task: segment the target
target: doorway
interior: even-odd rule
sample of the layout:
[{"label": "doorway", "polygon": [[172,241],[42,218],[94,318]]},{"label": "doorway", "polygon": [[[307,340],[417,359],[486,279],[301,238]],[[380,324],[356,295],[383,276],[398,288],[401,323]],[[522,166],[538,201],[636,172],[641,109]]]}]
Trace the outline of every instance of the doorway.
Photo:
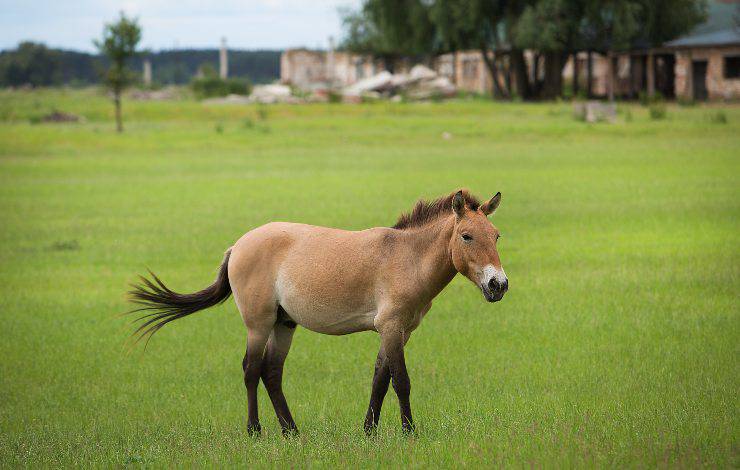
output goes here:
[{"label": "doorway", "polygon": [[707,61],[692,61],[692,75],[693,99],[699,101],[705,101],[708,97],[708,93],[706,85],[707,65]]}]

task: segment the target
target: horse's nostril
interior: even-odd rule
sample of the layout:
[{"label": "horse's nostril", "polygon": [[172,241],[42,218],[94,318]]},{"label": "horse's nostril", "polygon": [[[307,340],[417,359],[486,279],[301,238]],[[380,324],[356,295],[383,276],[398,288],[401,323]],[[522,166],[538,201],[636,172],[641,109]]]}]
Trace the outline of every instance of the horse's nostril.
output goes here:
[{"label": "horse's nostril", "polygon": [[489,290],[492,292],[506,292],[508,289],[508,279],[506,279],[502,282],[499,282],[496,278],[491,278],[488,283]]}]

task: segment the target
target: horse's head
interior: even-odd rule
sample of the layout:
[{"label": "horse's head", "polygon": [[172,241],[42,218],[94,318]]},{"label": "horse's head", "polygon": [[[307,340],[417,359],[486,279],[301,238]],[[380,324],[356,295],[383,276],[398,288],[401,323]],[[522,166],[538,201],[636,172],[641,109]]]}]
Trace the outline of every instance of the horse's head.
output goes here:
[{"label": "horse's head", "polygon": [[499,230],[490,223],[487,217],[495,211],[501,201],[501,193],[498,193],[479,207],[471,208],[467,203],[462,191],[458,191],[452,199],[452,209],[455,215],[455,224],[450,244],[453,264],[458,271],[480,287],[487,301],[494,302],[501,300],[508,289],[508,279],[502,267],[497,249],[497,242],[500,236]]}]

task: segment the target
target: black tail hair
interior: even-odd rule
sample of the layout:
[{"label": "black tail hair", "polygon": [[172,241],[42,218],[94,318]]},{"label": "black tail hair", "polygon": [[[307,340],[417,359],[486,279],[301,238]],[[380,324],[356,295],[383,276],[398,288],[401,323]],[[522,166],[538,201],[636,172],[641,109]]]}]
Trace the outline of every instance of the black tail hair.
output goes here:
[{"label": "black tail hair", "polygon": [[169,289],[153,272],[149,271],[154,282],[140,275],[141,283],[132,285],[132,289],[128,293],[132,302],[141,306],[128,313],[147,311],[152,311],[138,318],[133,322],[142,322],[133,334],[137,342],[147,336],[147,343],[150,337],[168,323],[196,312],[222,303],[230,296],[231,292],[228,276],[228,265],[231,249],[226,252],[217,277],[213,284],[197,292],[188,294],[180,294]]}]

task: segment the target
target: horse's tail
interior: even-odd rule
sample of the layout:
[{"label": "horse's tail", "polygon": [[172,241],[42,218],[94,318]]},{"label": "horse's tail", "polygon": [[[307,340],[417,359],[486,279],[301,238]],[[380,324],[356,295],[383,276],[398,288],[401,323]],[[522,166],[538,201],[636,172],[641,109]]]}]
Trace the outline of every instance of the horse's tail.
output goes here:
[{"label": "horse's tail", "polygon": [[168,323],[196,312],[219,304],[226,300],[231,294],[231,289],[228,277],[228,265],[231,249],[226,252],[217,277],[213,284],[195,293],[183,294],[170,290],[153,272],[149,271],[154,282],[140,275],[141,283],[132,285],[132,289],[129,293],[131,302],[141,306],[131,312],[151,311],[136,319],[135,322],[142,322],[133,334],[138,341],[145,337],[149,338],[161,328]]}]

